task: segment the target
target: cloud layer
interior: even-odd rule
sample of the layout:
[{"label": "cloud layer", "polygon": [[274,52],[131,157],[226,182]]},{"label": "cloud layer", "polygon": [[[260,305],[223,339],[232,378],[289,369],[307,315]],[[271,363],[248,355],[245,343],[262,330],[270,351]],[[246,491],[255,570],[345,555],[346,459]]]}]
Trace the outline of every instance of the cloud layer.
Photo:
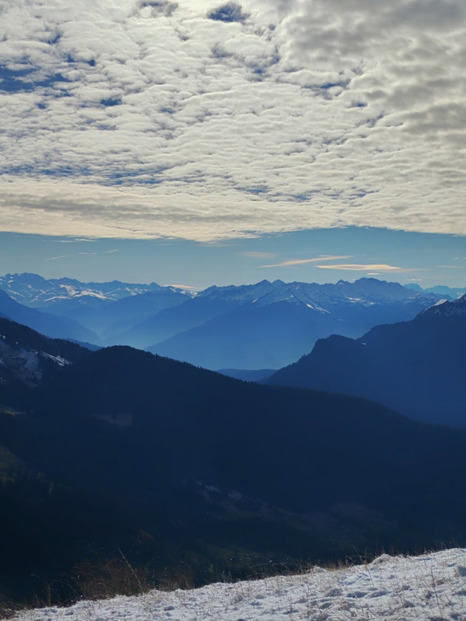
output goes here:
[{"label": "cloud layer", "polygon": [[202,240],[264,232],[351,225],[466,234],[465,188],[466,102],[466,4],[461,0],[345,0],[246,0],[224,3],[213,0],[78,0],[74,2],[19,0],[4,7],[0,27],[0,147],[0,226],[2,230],[44,233],[125,237],[176,236]]}]

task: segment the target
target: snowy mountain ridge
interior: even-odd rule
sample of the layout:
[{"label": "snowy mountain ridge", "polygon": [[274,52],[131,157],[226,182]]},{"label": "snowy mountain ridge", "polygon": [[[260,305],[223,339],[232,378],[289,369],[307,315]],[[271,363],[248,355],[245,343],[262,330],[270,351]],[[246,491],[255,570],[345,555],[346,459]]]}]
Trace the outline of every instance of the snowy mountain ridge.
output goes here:
[{"label": "snowy mountain ridge", "polygon": [[20,303],[34,307],[45,307],[55,302],[76,298],[93,298],[108,302],[117,300],[132,295],[138,295],[162,288],[155,283],[147,284],[133,284],[116,281],[101,283],[85,283],[78,280],[68,278],[52,279],[48,280],[36,274],[24,273],[22,274],[8,274],[0,277],[0,289],[4,290],[11,298]]},{"label": "snowy mountain ridge", "polygon": [[[276,369],[290,364],[311,351],[316,341],[335,333],[356,339],[376,325],[408,320],[445,297],[408,288],[398,283],[368,278],[326,284],[261,280],[256,284],[213,286],[198,292],[174,286],[129,284],[118,281],[103,283],[85,283],[69,278],[47,280],[35,274],[8,274],[0,279],[0,298],[10,296],[3,304],[10,312],[0,309],[0,313],[53,337],[68,338],[98,346],[127,345],[215,370],[223,368]],[[32,310],[50,315],[50,317],[28,317]]]},{"label": "snowy mountain ridge", "polygon": [[411,620],[453,620],[464,621],[466,617],[466,550],[457,548],[415,557],[392,557],[385,554],[368,563],[330,571],[316,566],[302,575],[273,577],[255,581],[212,584],[196,590],[178,590],[170,592],[155,590],[141,596],[125,597],[96,601],[82,601],[68,608],[48,608],[23,612],[14,617],[14,621],[47,621],[52,618],[56,621],[71,619],[109,621],[119,619],[130,621],[172,620],[185,621],[290,621],[338,621],[350,619]]},{"label": "snowy mountain ridge", "polygon": [[[245,304],[252,303],[263,306],[283,301],[296,304],[303,304],[319,312],[329,313],[332,307],[342,303],[362,304],[367,306],[385,303],[396,300],[404,300],[408,301],[422,297],[423,291],[409,289],[395,282],[391,283],[371,278],[362,278],[354,282],[339,281],[335,284],[326,284],[295,282],[286,283],[280,280],[270,281],[264,280],[255,284],[238,286],[210,287],[198,293],[199,297],[213,299],[217,298],[228,299]],[[434,296],[428,296],[434,304]]]},{"label": "snowy mountain ridge", "polygon": [[198,296],[211,299],[221,298],[243,303],[257,303],[265,305],[285,300],[297,304],[305,304],[321,312],[329,312],[328,307],[349,300],[354,303],[373,304],[396,300],[420,298],[423,294],[435,300],[434,296],[419,289],[412,289],[394,282],[390,283],[372,278],[362,278],[354,282],[340,280],[335,284],[325,284],[298,282],[287,283],[280,280],[273,281],[263,280],[254,284],[246,285],[212,286],[197,293],[192,290],[169,286],[163,287],[153,282],[149,284],[128,283],[116,281],[98,283],[94,282],[85,283],[72,278],[48,279],[31,273],[0,275],[0,288],[16,301],[32,307],[45,307],[60,301],[83,298],[112,302],[127,297],[164,289],[183,293],[188,297]]},{"label": "snowy mountain ridge", "polygon": [[440,315],[440,316],[452,318],[457,318],[466,317],[466,293],[454,301],[442,300],[433,306],[425,310],[420,315],[424,317],[436,316]]}]

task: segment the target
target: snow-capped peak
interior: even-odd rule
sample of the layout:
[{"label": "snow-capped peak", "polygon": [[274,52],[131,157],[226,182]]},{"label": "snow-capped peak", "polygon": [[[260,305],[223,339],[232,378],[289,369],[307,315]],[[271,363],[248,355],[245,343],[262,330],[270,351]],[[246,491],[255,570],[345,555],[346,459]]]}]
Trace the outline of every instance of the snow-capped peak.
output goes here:
[{"label": "snow-capped peak", "polygon": [[427,309],[421,313],[421,316],[441,316],[451,318],[466,318],[466,294],[453,301],[441,300],[433,306]]}]

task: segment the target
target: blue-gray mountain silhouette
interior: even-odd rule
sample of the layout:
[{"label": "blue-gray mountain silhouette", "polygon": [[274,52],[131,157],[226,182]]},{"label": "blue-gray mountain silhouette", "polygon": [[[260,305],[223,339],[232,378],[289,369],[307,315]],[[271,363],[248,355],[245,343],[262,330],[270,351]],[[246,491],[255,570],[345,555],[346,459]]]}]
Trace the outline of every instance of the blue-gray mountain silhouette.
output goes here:
[{"label": "blue-gray mountain silhouette", "polygon": [[[278,368],[293,361],[311,350],[317,339],[337,333],[352,337],[359,336],[378,323],[393,322],[413,318],[417,313],[438,301],[438,296],[415,292],[398,284],[370,279],[361,279],[352,284],[341,280],[335,284],[317,284],[272,282],[264,281],[255,285],[239,287],[212,287],[172,311],[164,311],[125,335],[127,344],[135,344],[130,341],[138,329],[139,344],[152,333],[154,341],[149,351],[212,369],[232,368],[247,369]],[[168,339],[162,341],[164,330],[172,331]]]},{"label": "blue-gray mountain silhouette", "polygon": [[413,321],[378,326],[356,340],[334,335],[317,342],[312,352],[293,364],[276,372],[265,383],[277,385],[297,386],[359,396],[377,401],[418,420],[466,427],[466,295],[454,301],[438,304],[422,312]]},{"label": "blue-gray mountain silhouette", "polygon": [[37,331],[49,337],[71,339],[84,342],[86,341],[95,342],[99,340],[95,334],[72,319],[67,317],[58,317],[55,315],[25,306],[15,301],[2,290],[0,290],[0,315],[28,326]]}]

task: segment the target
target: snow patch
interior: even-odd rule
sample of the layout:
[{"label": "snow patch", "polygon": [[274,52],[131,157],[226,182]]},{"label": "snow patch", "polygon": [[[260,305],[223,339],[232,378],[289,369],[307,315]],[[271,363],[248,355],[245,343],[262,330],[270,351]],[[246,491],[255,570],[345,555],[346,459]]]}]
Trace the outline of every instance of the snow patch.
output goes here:
[{"label": "snow patch", "polygon": [[59,356],[55,356],[47,353],[45,352],[40,352],[40,353],[44,358],[49,359],[56,363],[58,366],[62,367],[70,365],[71,363],[67,360]]},{"label": "snow patch", "polygon": [[306,306],[312,310],[326,314],[332,314],[328,310],[321,307],[322,306],[315,305],[308,303],[306,303]]},{"label": "snow patch", "polygon": [[391,557],[385,554],[368,564],[336,570],[327,570],[317,567],[302,575],[294,576],[279,576],[263,580],[225,584],[214,584],[195,590],[167,592],[155,590],[137,597],[121,597],[96,602],[82,601],[69,608],[51,608],[23,612],[13,618],[17,621],[80,620],[86,619],[140,621],[167,619],[187,621],[201,621],[210,619],[218,621],[290,621],[313,621],[357,619],[411,620],[430,619],[465,619],[465,605],[466,549],[453,549],[417,557]]},{"label": "snow patch", "polygon": [[434,306],[439,306],[444,304],[448,302],[448,300],[446,299],[442,299],[440,300],[433,305]]}]

